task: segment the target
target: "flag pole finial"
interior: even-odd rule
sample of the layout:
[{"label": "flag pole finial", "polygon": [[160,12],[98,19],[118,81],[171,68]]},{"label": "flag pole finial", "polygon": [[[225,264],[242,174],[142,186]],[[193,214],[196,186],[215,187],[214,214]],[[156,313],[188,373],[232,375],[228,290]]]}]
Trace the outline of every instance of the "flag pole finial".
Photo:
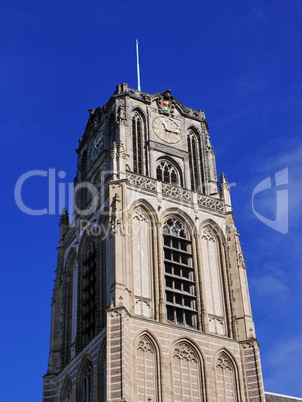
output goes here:
[{"label": "flag pole finial", "polygon": [[141,90],[140,78],[140,74],[139,57],[139,51],[138,47],[139,43],[137,39],[136,40],[136,53],[137,69],[137,88],[140,92]]}]

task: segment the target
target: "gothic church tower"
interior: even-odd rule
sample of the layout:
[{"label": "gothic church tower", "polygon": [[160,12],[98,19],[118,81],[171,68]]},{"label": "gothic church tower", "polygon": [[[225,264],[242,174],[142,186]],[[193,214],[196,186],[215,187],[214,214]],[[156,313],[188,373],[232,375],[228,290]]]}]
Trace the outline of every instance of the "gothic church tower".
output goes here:
[{"label": "gothic church tower", "polygon": [[99,402],[104,401],[151,402],[242,402],[265,401],[259,353],[251,311],[244,259],[234,223],[228,183],[223,173],[217,183],[215,158],[208,132],[208,125],[203,111],[186,108],[168,91],[152,95],[128,88],[127,84],[121,84],[105,106],[90,111],[90,117],[78,149],[78,169],[75,181],[75,209],[73,221],[69,222],[68,212],[64,210],[60,224],[60,241],[52,308],[51,338],[48,370],[44,378],[43,401],[48,402]]}]

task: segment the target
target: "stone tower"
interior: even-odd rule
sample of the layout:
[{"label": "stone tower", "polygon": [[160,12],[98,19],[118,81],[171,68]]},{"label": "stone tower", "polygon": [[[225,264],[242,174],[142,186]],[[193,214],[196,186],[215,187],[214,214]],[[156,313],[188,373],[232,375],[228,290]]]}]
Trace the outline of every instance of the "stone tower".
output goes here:
[{"label": "stone tower", "polygon": [[52,308],[51,338],[48,370],[44,378],[44,402],[96,402],[107,401],[151,402],[201,401],[216,402],[265,401],[259,353],[251,311],[244,259],[234,222],[228,182],[224,174],[217,180],[215,157],[208,133],[208,125],[203,111],[184,107],[169,91],[152,95],[128,88],[128,84],[121,84],[105,106],[92,110],[84,135],[79,141],[77,174],[75,180],[75,204],[73,221],[69,221],[68,212],[64,209],[60,224],[60,241]]}]

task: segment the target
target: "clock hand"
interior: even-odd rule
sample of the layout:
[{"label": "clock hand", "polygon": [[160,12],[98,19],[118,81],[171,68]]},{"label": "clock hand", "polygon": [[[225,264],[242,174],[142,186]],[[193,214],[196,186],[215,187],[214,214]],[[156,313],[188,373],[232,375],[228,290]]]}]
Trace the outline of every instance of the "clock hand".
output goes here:
[{"label": "clock hand", "polygon": [[173,129],[175,130],[167,128],[166,127],[166,131],[176,134],[179,134],[180,133],[179,129]]},{"label": "clock hand", "polygon": [[169,131],[166,125],[165,121],[162,121],[162,123],[166,131]]}]

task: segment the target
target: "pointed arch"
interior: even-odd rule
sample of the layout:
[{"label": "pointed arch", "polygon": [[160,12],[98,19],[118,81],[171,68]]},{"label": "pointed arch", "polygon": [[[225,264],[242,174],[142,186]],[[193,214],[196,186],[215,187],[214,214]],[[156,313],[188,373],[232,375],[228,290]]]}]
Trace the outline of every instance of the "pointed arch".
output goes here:
[{"label": "pointed arch", "polygon": [[135,108],[132,112],[132,120],[131,118],[132,126],[132,148],[133,170],[134,173],[143,174],[148,174],[147,169],[147,154],[145,145],[146,143],[146,121],[144,113],[138,108]]},{"label": "pointed arch", "polygon": [[60,402],[72,402],[72,382],[69,376],[67,376],[64,381],[62,388],[60,399]]},{"label": "pointed arch", "polygon": [[173,384],[174,394],[173,401],[178,402],[187,401],[194,402],[203,401],[205,400],[204,389],[204,374],[203,361],[199,352],[195,345],[191,342],[185,339],[181,339],[174,344],[172,355]]},{"label": "pointed arch", "polygon": [[129,210],[130,214],[132,215],[135,208],[140,207],[144,209],[146,214],[147,214],[152,224],[153,224],[158,221],[158,215],[156,211],[152,205],[148,200],[140,198],[134,201]]},{"label": "pointed arch", "polygon": [[197,327],[197,311],[196,288],[196,282],[193,258],[192,239],[192,235],[185,221],[177,215],[170,215],[165,217],[163,224],[165,283],[167,317],[168,321],[181,325],[193,327]]},{"label": "pointed arch", "polygon": [[237,364],[230,352],[225,349],[220,349],[216,354],[214,359],[216,391],[217,395],[217,400],[224,402],[239,402],[240,398],[239,377]]},{"label": "pointed arch", "polygon": [[200,193],[205,193],[204,182],[203,163],[202,159],[201,144],[200,135],[198,131],[193,127],[189,127],[187,131],[187,143],[189,158],[190,175],[191,185],[191,190]]},{"label": "pointed arch", "polygon": [[136,380],[136,400],[142,400],[146,401],[150,399],[153,401],[160,401],[161,390],[160,387],[161,386],[160,375],[160,368],[159,353],[157,345],[152,335],[147,331],[143,331],[136,340],[135,348],[136,350],[136,363],[135,372],[137,373]]},{"label": "pointed arch", "polygon": [[93,402],[93,385],[94,380],[93,365],[92,360],[90,356],[85,356],[82,361],[80,369],[78,372],[77,385],[77,392],[78,400],[82,402]]}]

